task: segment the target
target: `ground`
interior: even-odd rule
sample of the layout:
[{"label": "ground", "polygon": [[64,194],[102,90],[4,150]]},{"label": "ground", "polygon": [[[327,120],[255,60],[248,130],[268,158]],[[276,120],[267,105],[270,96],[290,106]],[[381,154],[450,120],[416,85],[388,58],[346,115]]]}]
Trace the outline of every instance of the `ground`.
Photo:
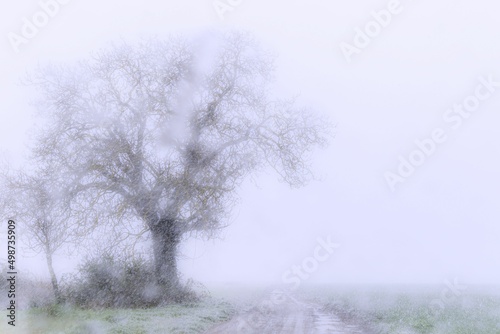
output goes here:
[{"label": "ground", "polygon": [[303,302],[291,296],[287,296],[285,300],[277,305],[272,305],[268,308],[263,307],[254,309],[235,317],[230,321],[215,327],[204,333],[208,334],[238,333],[247,334],[253,333],[257,334],[320,334],[324,333],[353,334],[365,334],[372,333],[361,325],[341,319],[341,318],[333,313],[326,311],[322,305],[311,303]]},{"label": "ground", "polygon": [[435,301],[443,297],[443,287],[425,288],[412,286],[398,287],[359,287],[341,288],[329,286],[321,286],[291,293],[273,289],[254,289],[247,287],[231,287],[227,285],[220,289],[211,289],[213,295],[198,303],[168,306],[150,309],[119,309],[83,310],[61,307],[49,307],[26,310],[18,310],[15,329],[7,325],[6,316],[0,323],[0,333],[45,334],[145,334],[153,333],[180,334],[214,334],[221,333],[238,334],[265,333],[282,334],[319,334],[323,333],[342,334],[500,334],[500,287],[477,289],[471,286],[457,295],[448,294],[447,300],[442,300],[442,310],[433,307]]},{"label": "ground", "polygon": [[146,334],[154,333],[161,334],[171,333],[176,334],[183,334],[200,333],[216,324],[227,320],[233,315],[234,311],[230,304],[212,298],[196,304],[174,305],[150,309],[119,309],[85,310],[62,307],[52,307],[27,310],[17,312],[16,328],[7,325],[5,321],[0,322],[0,333],[25,334]]}]

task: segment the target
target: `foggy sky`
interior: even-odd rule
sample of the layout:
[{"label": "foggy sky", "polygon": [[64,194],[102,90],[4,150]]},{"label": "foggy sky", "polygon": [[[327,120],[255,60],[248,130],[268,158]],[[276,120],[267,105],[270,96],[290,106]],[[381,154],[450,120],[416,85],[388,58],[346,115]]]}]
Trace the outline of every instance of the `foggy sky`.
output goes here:
[{"label": "foggy sky", "polygon": [[[202,281],[280,282],[282,273],[312,254],[317,238],[330,236],[342,246],[311,275],[310,282],[440,283],[456,277],[463,283],[498,283],[500,279],[500,161],[500,87],[456,130],[442,120],[445,112],[474,92],[480,77],[492,76],[500,81],[499,5],[490,1],[400,1],[401,12],[348,63],[338,44],[353,43],[356,27],[362,28],[373,19],[370,12],[387,8],[389,1],[279,1],[271,3],[261,0],[243,1],[220,19],[211,0],[182,1],[70,1],[16,54],[6,35],[11,32],[20,34],[24,16],[29,18],[40,9],[38,1],[5,3],[0,15],[1,29],[1,91],[0,154],[21,166],[26,152],[24,148],[35,122],[30,90],[18,84],[19,78],[39,64],[77,61],[113,41],[134,41],[144,36],[166,37],[173,32],[202,38],[205,31],[235,28],[252,32],[264,47],[276,54],[276,95],[285,97],[300,93],[298,102],[328,116],[336,125],[336,135],[328,149],[315,153],[313,167],[319,179],[298,190],[291,190],[278,182],[271,171],[257,178],[257,185],[246,181],[241,193],[241,199],[221,240],[192,240],[184,244],[180,269],[183,275]],[[406,181],[391,191],[383,175],[388,171],[396,172],[400,156],[407,157],[417,148],[414,142],[429,137],[435,128],[445,129],[448,138]],[[24,262],[43,275],[44,264],[26,258]],[[70,267],[64,255],[56,266],[59,274]]]}]

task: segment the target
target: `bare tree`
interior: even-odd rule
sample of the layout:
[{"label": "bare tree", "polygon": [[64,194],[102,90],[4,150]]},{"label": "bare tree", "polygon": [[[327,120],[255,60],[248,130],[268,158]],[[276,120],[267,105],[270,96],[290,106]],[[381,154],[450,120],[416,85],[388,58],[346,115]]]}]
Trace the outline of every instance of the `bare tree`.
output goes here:
[{"label": "bare tree", "polygon": [[22,239],[25,245],[38,254],[44,253],[55,298],[57,303],[61,302],[61,295],[56,274],[53,265],[53,255],[74,237],[75,228],[79,224],[71,225],[68,212],[64,207],[61,193],[57,193],[58,189],[55,180],[45,172],[38,172],[35,177],[24,172],[9,173],[4,169],[4,194],[2,204],[4,211],[19,224],[26,237]]},{"label": "bare tree", "polygon": [[195,234],[211,237],[224,226],[225,218],[233,206],[238,186],[246,176],[267,166],[272,167],[283,181],[299,187],[312,177],[307,161],[314,146],[326,144],[328,135],[326,123],[304,110],[295,108],[293,101],[282,101],[270,98],[269,87],[274,67],[273,63],[248,35],[230,32],[205,48],[201,44],[178,38],[163,41],[152,39],[135,46],[125,44],[112,47],[73,67],[52,66],[41,69],[30,79],[41,91],[39,110],[50,118],[49,125],[41,134],[36,154],[39,159],[53,166],[67,181],[73,205],[85,205],[88,209],[104,203],[109,211],[125,219],[139,218],[152,236],[155,270],[158,283],[168,291],[175,292],[180,288],[176,261],[178,246],[183,238]]}]

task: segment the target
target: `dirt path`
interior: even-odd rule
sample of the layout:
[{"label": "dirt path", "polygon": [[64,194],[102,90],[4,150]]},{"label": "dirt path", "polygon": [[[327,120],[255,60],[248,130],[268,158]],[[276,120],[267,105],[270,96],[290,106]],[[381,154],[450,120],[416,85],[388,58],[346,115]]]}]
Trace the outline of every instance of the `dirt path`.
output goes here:
[{"label": "dirt path", "polygon": [[360,326],[345,323],[340,318],[333,314],[323,311],[320,305],[309,303],[304,303],[294,299],[290,299],[277,307],[266,311],[255,309],[235,317],[230,321],[215,327],[204,334],[221,334],[225,333],[238,334],[335,334],[367,334]]}]

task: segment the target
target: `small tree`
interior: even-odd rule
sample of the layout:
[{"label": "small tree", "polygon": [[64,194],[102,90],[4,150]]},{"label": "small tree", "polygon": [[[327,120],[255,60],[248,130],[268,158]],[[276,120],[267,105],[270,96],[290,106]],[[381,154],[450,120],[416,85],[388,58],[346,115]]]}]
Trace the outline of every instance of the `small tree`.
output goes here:
[{"label": "small tree", "polygon": [[214,235],[224,226],[224,219],[233,205],[238,187],[246,176],[267,166],[273,168],[282,180],[293,186],[300,186],[311,177],[308,162],[309,154],[314,147],[326,143],[328,125],[305,110],[295,108],[293,101],[282,101],[270,98],[269,87],[274,65],[264,53],[248,35],[232,32],[220,38],[214,47],[205,49],[184,39],[150,40],[135,46],[128,45],[114,46],[71,68],[53,66],[39,70],[31,80],[41,90],[40,110],[49,117],[49,125],[41,134],[36,156],[64,176],[73,206],[85,204],[88,210],[104,204],[109,212],[124,219],[140,219],[152,237],[155,272],[158,283],[171,293],[178,291],[177,250],[182,238],[193,234]]},{"label": "small tree", "polygon": [[[57,303],[61,303],[61,296],[58,281],[53,264],[53,256],[66,243],[74,237],[74,229],[77,225],[70,225],[69,212],[64,208],[62,194],[58,192],[57,183],[53,177],[46,172],[39,172],[35,177],[22,172],[9,175],[5,173],[6,196],[4,196],[3,206],[8,215],[19,224],[26,237],[22,241],[37,254],[44,253],[55,298]],[[60,192],[63,187],[59,187]]]}]

